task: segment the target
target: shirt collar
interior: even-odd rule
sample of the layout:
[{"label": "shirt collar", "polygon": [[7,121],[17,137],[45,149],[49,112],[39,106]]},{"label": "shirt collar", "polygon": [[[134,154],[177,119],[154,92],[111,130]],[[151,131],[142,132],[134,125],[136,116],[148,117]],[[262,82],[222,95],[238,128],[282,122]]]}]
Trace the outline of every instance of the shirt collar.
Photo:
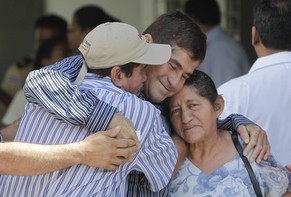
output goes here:
[{"label": "shirt collar", "polygon": [[151,103],[157,108],[160,110],[162,110],[163,103],[157,104],[155,104],[150,101],[149,100],[146,96],[144,92],[145,91],[142,91],[139,97],[141,99],[147,101]]},{"label": "shirt collar", "polygon": [[291,52],[287,51],[283,51],[285,52],[280,52],[276,53],[266,56],[261,57],[257,59],[249,71],[249,73],[255,72],[257,70],[267,67],[271,66],[288,62],[291,62]]}]

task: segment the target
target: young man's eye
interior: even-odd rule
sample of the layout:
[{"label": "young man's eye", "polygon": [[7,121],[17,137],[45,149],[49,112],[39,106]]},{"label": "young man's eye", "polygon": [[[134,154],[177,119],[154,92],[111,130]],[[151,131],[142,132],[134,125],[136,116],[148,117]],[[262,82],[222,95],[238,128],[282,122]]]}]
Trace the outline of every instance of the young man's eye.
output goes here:
[{"label": "young man's eye", "polygon": [[170,67],[173,69],[177,68],[171,63],[169,63]]}]

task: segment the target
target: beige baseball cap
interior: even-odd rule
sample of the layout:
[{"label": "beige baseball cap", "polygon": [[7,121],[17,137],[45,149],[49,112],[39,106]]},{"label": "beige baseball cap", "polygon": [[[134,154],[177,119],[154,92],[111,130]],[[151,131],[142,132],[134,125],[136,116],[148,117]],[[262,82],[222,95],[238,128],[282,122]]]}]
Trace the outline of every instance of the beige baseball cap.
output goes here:
[{"label": "beige baseball cap", "polygon": [[109,68],[115,66],[120,66],[131,62],[143,64],[161,64],[165,63],[170,59],[171,55],[171,49],[170,45],[163,44],[147,43],[145,36],[139,33],[137,29],[130,25],[125,23],[115,22],[107,23],[99,25],[86,35],[86,36],[81,44],[78,49],[82,54],[85,60],[82,68],[79,74],[77,81],[81,82],[84,76],[87,71],[85,64],[85,62],[90,69],[100,69]]}]

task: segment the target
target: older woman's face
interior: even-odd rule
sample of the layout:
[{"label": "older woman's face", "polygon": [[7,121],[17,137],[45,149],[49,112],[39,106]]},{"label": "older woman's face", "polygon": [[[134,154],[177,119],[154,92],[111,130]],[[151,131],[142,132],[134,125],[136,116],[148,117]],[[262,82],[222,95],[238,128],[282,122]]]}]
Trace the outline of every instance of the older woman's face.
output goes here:
[{"label": "older woman's face", "polygon": [[199,95],[193,87],[184,86],[182,90],[172,97],[171,96],[169,105],[170,109],[170,119],[172,123],[173,127],[177,134],[183,138],[186,142],[190,143],[194,143],[199,142],[205,140],[208,136],[213,135],[213,133],[217,131],[217,118],[219,115],[219,113],[207,99]]}]

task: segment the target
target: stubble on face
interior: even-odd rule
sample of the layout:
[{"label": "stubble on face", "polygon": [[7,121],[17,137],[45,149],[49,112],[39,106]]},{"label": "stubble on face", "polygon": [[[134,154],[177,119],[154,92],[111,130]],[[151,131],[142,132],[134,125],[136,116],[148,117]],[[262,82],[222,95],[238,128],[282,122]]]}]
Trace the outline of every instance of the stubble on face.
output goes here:
[{"label": "stubble on face", "polygon": [[154,65],[148,66],[147,71],[147,80],[145,86],[144,93],[147,99],[153,103],[157,104],[162,102],[168,97],[172,96],[180,90],[183,86],[186,79],[199,65],[202,62],[199,60],[193,60],[187,51],[176,47],[172,54],[170,61],[164,64],[160,65]]}]

